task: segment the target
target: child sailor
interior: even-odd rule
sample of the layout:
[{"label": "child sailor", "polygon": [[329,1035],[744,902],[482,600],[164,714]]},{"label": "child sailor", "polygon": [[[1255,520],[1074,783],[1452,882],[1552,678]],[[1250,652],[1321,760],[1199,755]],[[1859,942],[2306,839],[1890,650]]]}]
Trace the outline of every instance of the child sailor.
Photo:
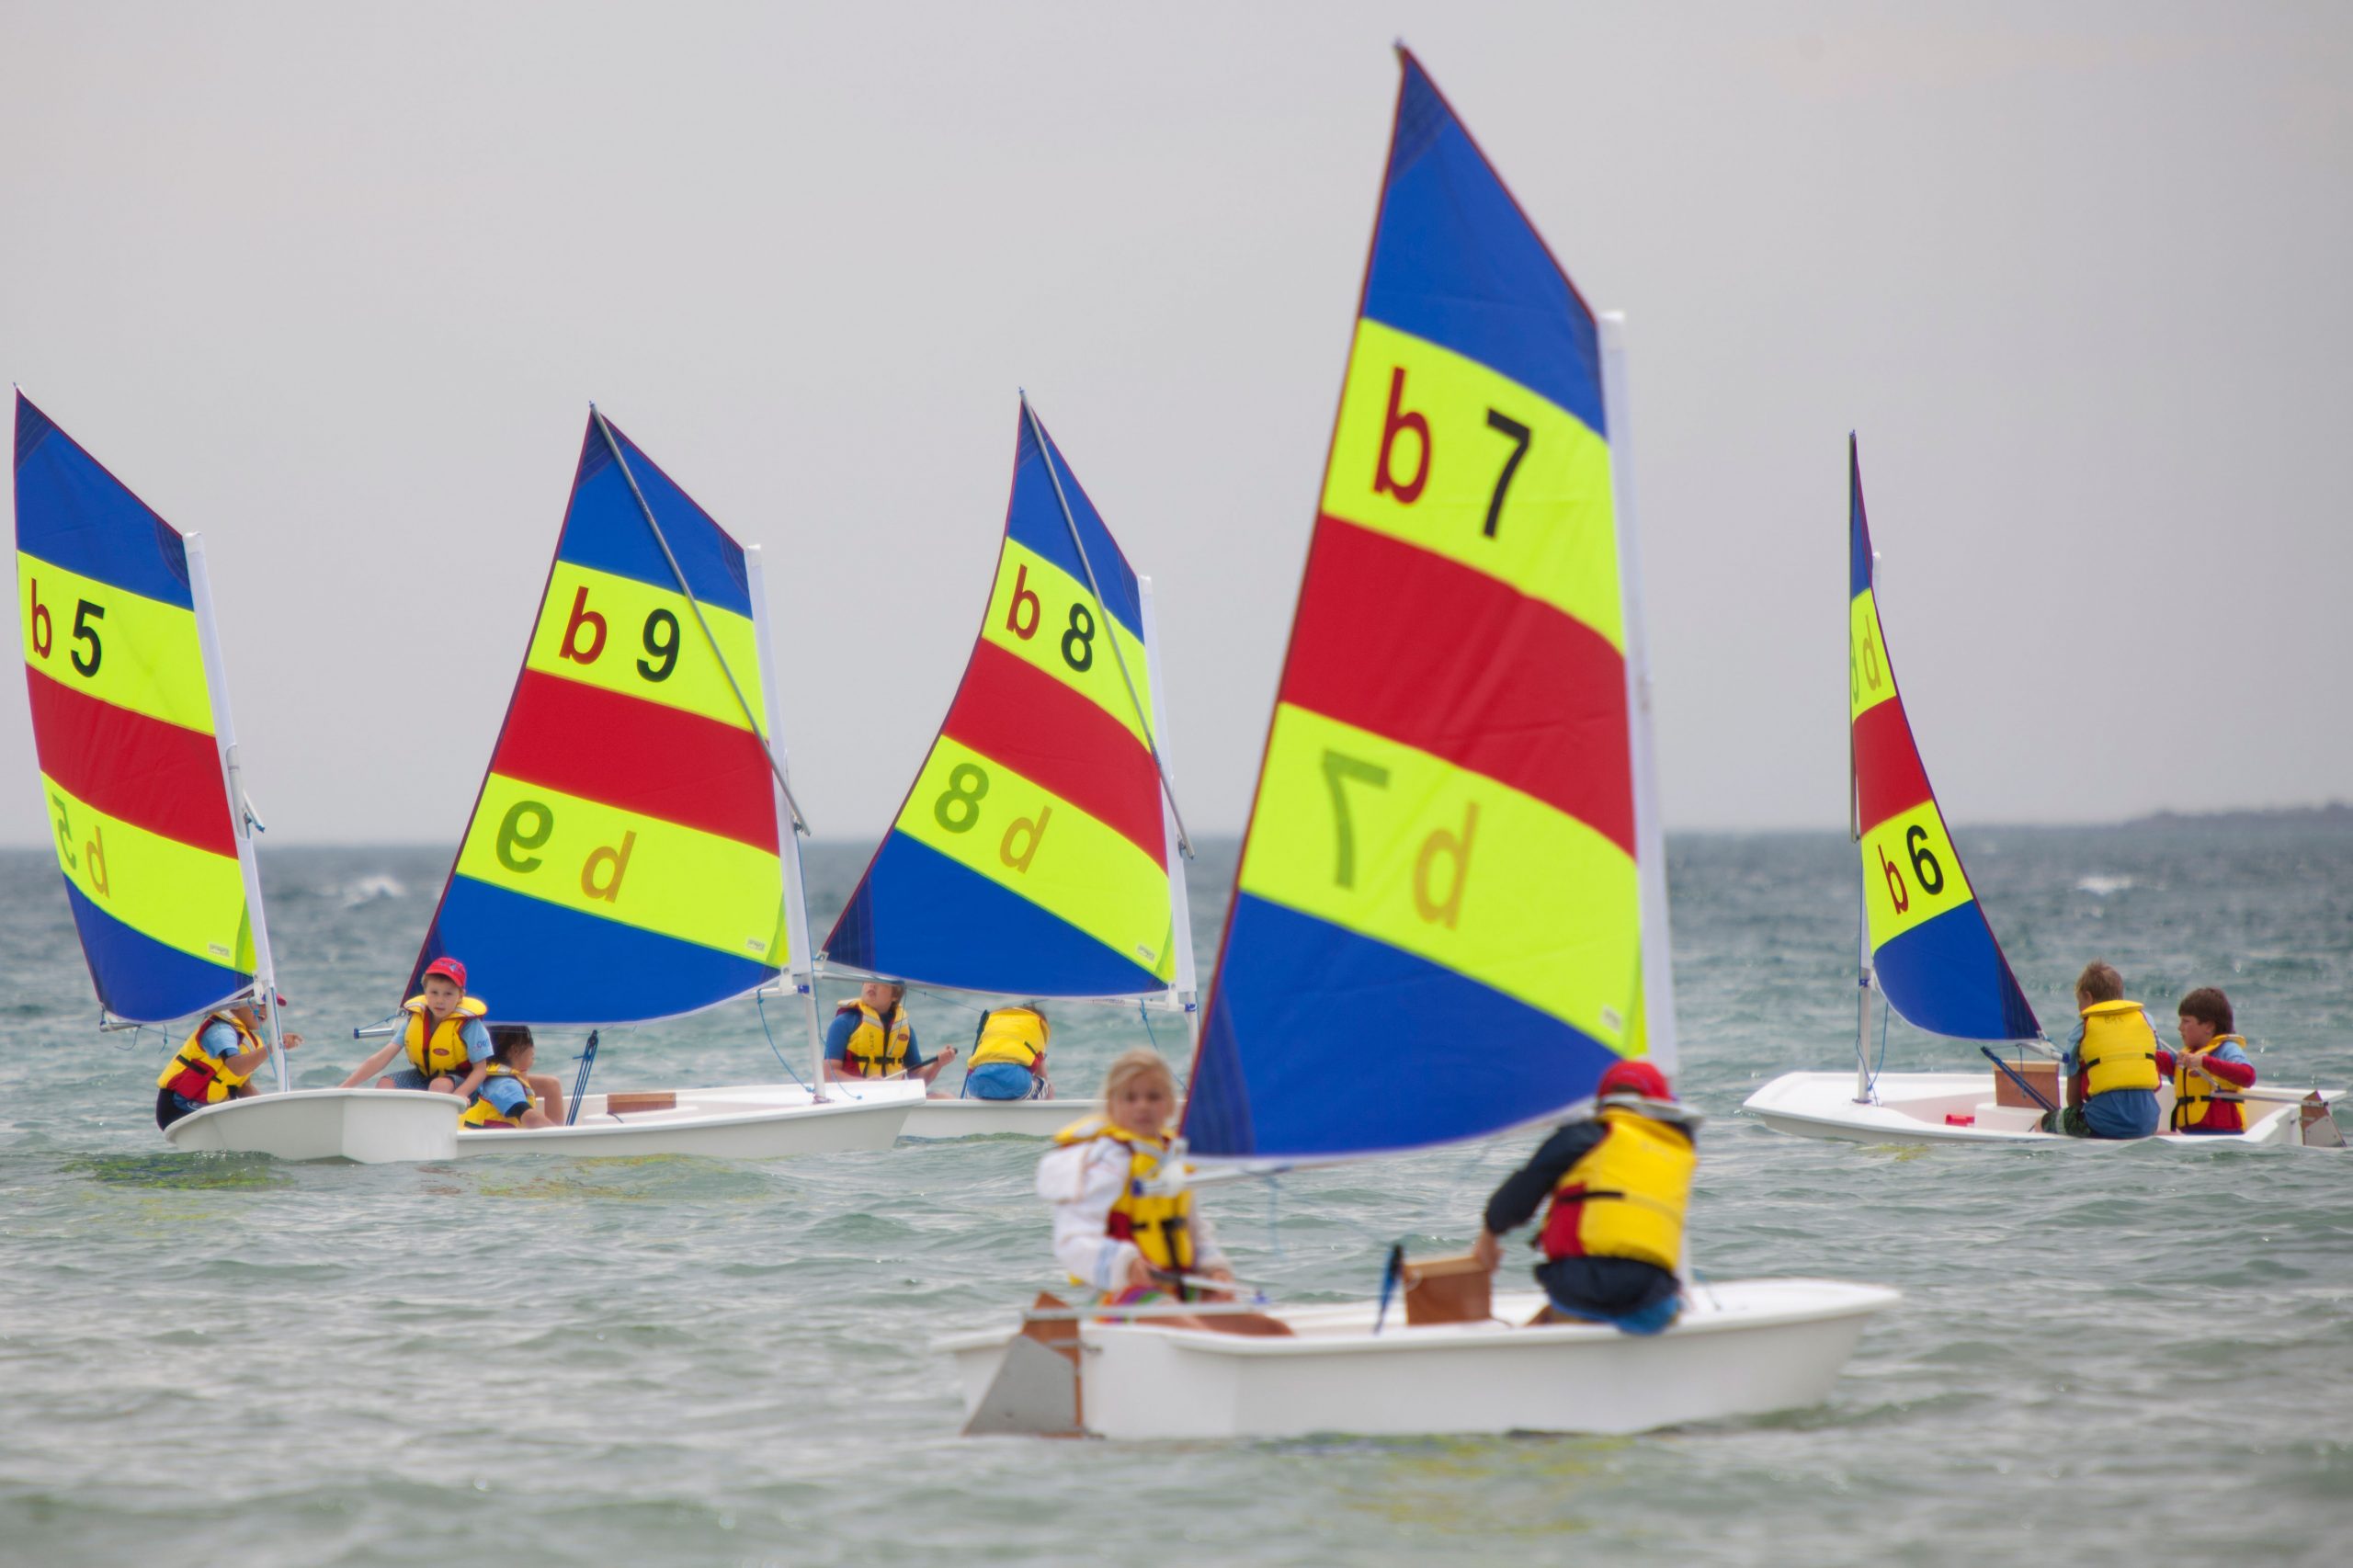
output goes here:
[{"label": "child sailor", "polygon": [[403,1003],[404,1026],[389,1043],[372,1054],[344,1081],[343,1087],[357,1087],[397,1056],[405,1054],[406,1065],[378,1080],[376,1087],[435,1091],[470,1099],[481,1084],[494,1052],[485,1025],[486,1004],[466,994],[466,968],[459,960],[446,956],[434,960],[424,971],[421,994]]},{"label": "child sailor", "polygon": [[1206,1215],[1199,1211],[1188,1187],[1167,1191],[1163,1183],[1172,1142],[1166,1129],[1177,1101],[1174,1075],[1165,1061],[1148,1047],[1127,1051],[1110,1065],[1104,1085],[1104,1112],[1064,1127],[1039,1165],[1036,1190],[1053,1206],[1053,1252],[1074,1283],[1092,1289],[1104,1301],[1126,1306],[1182,1287],[1184,1278],[1201,1276],[1222,1282],[1233,1278]]},{"label": "child sailor", "polygon": [[1552,1205],[1535,1243],[1546,1259],[1534,1271],[1555,1317],[1611,1324],[1628,1334],[1654,1335],[1670,1326],[1681,1311],[1680,1263],[1686,1210],[1696,1164],[1694,1132],[1699,1118],[1676,1103],[1665,1075],[1646,1061],[1613,1062],[1597,1080],[1595,1115],[1562,1125],[1491,1197],[1472,1254],[1491,1270],[1500,1263],[1500,1236],[1529,1220],[1549,1196]]},{"label": "child sailor", "polygon": [[[267,1060],[269,1047],[262,1036],[257,1011],[250,999],[238,1001],[205,1016],[164,1068],[157,1080],[156,1119],[159,1129],[167,1128],[183,1117],[232,1097],[255,1094],[247,1081]],[[300,1033],[284,1033],[281,1038],[282,1048],[290,1051],[303,1041]]]}]

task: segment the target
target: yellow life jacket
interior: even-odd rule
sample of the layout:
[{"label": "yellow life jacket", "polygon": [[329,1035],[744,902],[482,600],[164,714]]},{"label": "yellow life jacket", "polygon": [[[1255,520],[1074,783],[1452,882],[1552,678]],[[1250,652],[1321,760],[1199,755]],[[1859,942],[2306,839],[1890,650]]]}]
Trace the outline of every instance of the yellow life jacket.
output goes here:
[{"label": "yellow life jacket", "polygon": [[[492,1080],[503,1076],[524,1082],[529,1095],[528,1080],[504,1062],[494,1061],[486,1068],[482,1085],[478,1086],[460,1118],[460,1126],[467,1128],[520,1128],[520,1111],[511,1118],[502,1113],[484,1093]],[[524,1109],[538,1108],[538,1096],[529,1095]]]},{"label": "yellow life jacket", "polygon": [[[2206,1077],[2190,1070],[2189,1063],[2227,1043],[2238,1044],[2244,1053],[2245,1043],[2242,1036],[2218,1034],[2206,1047],[2195,1051],[2184,1051],[2177,1054],[2173,1080],[2176,1100],[2170,1125],[2177,1131],[2203,1126],[2216,1110],[2226,1108],[2212,1103],[2217,1085]],[[2238,1108],[2234,1103],[2225,1108],[2233,1112]],[[2224,1124],[2234,1119],[2224,1119]]]},{"label": "yellow life jacket", "polygon": [[903,1070],[913,1036],[904,1002],[896,1005],[887,1028],[882,1017],[860,999],[844,1003],[837,1009],[837,1015],[855,1011],[861,1020],[846,1045],[845,1061],[857,1074],[868,1078],[881,1078]]},{"label": "yellow life jacket", "polygon": [[2123,1089],[2156,1090],[2161,1081],[2155,1063],[2158,1042],[2139,1002],[2120,1000],[2095,1003],[2082,1010],[2084,1038],[2077,1051],[2078,1070],[2085,1075],[2085,1092],[2088,1096]]},{"label": "yellow life jacket", "polygon": [[192,1033],[165,1065],[157,1078],[157,1087],[171,1089],[185,1100],[211,1104],[226,1099],[252,1075],[230,1072],[226,1058],[215,1056],[201,1044],[203,1033],[215,1022],[230,1025],[241,1039],[233,1056],[266,1048],[260,1034],[232,1014],[219,1011],[200,1019]]},{"label": "yellow life jacket", "polygon": [[1561,1176],[1539,1244],[1549,1258],[1580,1256],[1633,1258],[1673,1271],[1679,1264],[1686,1210],[1697,1162],[1696,1149],[1684,1131],[1622,1107],[1605,1107],[1597,1116],[1606,1130],[1601,1139]]},{"label": "yellow life jacket", "polygon": [[443,1074],[460,1075],[471,1066],[471,1058],[460,1033],[466,1021],[486,1017],[486,1004],[470,995],[464,996],[451,1014],[427,1034],[428,1011],[422,995],[410,998],[402,1005],[408,1017],[402,1042],[410,1064],[428,1078]]},{"label": "yellow life jacket", "polygon": [[1149,1263],[1158,1268],[1191,1271],[1195,1258],[1190,1223],[1191,1194],[1188,1188],[1171,1194],[1151,1194],[1146,1188],[1157,1177],[1168,1152],[1167,1137],[1145,1138],[1098,1116],[1086,1118],[1065,1128],[1055,1135],[1055,1143],[1064,1146],[1107,1138],[1127,1148],[1130,1164],[1121,1196],[1113,1205],[1107,1219],[1106,1234],[1112,1240],[1131,1242]]},{"label": "yellow life jacket", "polygon": [[1051,1027],[1040,1011],[1025,1006],[1006,1006],[994,1010],[983,1019],[969,1065],[975,1068],[995,1062],[1013,1062],[1032,1070],[1047,1048]]}]

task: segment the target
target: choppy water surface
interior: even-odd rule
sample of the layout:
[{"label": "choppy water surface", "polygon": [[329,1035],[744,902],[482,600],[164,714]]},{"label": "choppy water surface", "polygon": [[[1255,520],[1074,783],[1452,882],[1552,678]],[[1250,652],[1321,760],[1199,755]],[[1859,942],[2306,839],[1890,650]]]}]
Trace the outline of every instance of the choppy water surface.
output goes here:
[{"label": "choppy water surface", "polygon": [[[1051,1278],[1028,1142],[979,1141],[769,1164],[508,1157],[420,1167],[307,1165],[167,1153],[149,1118],[163,1037],[101,1037],[53,869],[40,854],[0,855],[17,893],[0,916],[0,1561],[28,1563],[934,1563],[943,1559],[1093,1565],[1120,1556],[1202,1564],[1607,1562],[1638,1551],[1662,1562],[2344,1562],[2353,1506],[2353,1157],[2297,1151],[1861,1149],[1778,1136],[1733,1113],[1753,1085],[1790,1067],[1851,1065],[1854,873],[1843,838],[1678,839],[1673,861],[1686,1096],[1711,1115],[1693,1223],[1703,1273],[1840,1275],[1903,1288],[1823,1408],[1630,1439],[1521,1438],[1153,1445],[960,1440],[952,1375],[929,1338],[1001,1314]],[[1969,834],[1971,869],[2038,1008],[2062,1021],[2075,969],[2106,956],[2161,1016],[2193,983],[2226,986],[2268,1082],[2353,1084],[2353,832],[2254,826]],[[271,854],[269,903],[310,1086],[337,1082],[408,965],[447,859],[428,851],[358,849]],[[1243,1270],[1314,1295],[1370,1290],[1385,1244],[1457,1247],[1518,1148],[1498,1145],[1295,1176],[1211,1199]],[[607,1087],[769,1078],[774,1060],[748,1008],[607,1038],[597,1074]],[[1065,1008],[1056,1039],[1066,1092],[1086,1086],[1114,1050],[1144,1038],[1135,1016]],[[821,923],[847,892],[863,850],[820,847],[811,865]],[[1214,953],[1232,846],[1196,873],[1201,951]],[[947,998],[917,998],[927,1044],[969,1038],[974,1015]],[[1891,1070],[1975,1060],[1895,1026]],[[806,1049],[772,1008],[779,1045]]]}]

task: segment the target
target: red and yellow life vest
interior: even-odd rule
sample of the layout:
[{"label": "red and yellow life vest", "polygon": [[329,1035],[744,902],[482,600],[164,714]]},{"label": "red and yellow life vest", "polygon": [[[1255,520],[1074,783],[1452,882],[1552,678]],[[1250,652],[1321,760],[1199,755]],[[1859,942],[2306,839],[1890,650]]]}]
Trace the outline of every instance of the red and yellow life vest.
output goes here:
[{"label": "red and yellow life vest", "polygon": [[1672,1271],[1679,1266],[1686,1210],[1698,1157],[1690,1138],[1683,1130],[1622,1107],[1606,1106],[1597,1116],[1606,1131],[1559,1179],[1539,1244],[1548,1259],[1579,1256],[1634,1258]]},{"label": "red and yellow life vest", "polygon": [[401,1005],[408,1017],[402,1042],[410,1064],[428,1078],[444,1074],[460,1075],[471,1066],[471,1058],[461,1035],[466,1021],[486,1017],[486,1004],[467,994],[449,1017],[428,1029],[429,1015],[424,996],[412,997]]},{"label": "red and yellow life vest", "polygon": [[[506,1063],[494,1061],[486,1067],[483,1078],[460,1119],[461,1127],[472,1129],[519,1129],[523,1112],[539,1107],[539,1096],[529,1095],[528,1080]],[[525,1107],[511,1117],[501,1112],[484,1093],[492,1080],[502,1076],[515,1078],[525,1084],[528,1098]]]},{"label": "red and yellow life vest", "polygon": [[895,1004],[887,1028],[881,1016],[860,999],[843,1003],[837,1009],[837,1015],[855,1012],[861,1020],[846,1045],[845,1062],[863,1077],[881,1078],[904,1070],[913,1034],[904,1003]]},{"label": "red and yellow life vest", "polygon": [[1051,1028],[1040,1011],[1025,1006],[1009,1006],[995,1009],[983,1019],[969,1065],[972,1068],[996,1062],[1012,1062],[1032,1070],[1046,1051]]},{"label": "red and yellow life vest", "polygon": [[2156,1063],[2157,1040],[2140,1003],[2122,999],[2092,1004],[2082,1010],[2084,1035],[2077,1051],[2078,1072],[2083,1075],[2087,1096],[2125,1089],[2156,1090],[2161,1081]]},{"label": "red and yellow life vest", "polygon": [[2177,1054],[2173,1080],[2176,1099],[2170,1124],[2177,1131],[2202,1127],[2217,1130],[2244,1131],[2244,1121],[2235,1102],[2216,1103],[2213,1098],[2217,1086],[2212,1080],[2190,1070],[2190,1062],[2228,1043],[2237,1044],[2244,1052],[2245,1041],[2237,1035],[2217,1035],[2205,1047],[2194,1051],[2186,1050]]},{"label": "red and yellow life vest", "polygon": [[192,1033],[165,1065],[157,1078],[157,1087],[170,1089],[187,1101],[211,1104],[225,1100],[252,1075],[230,1071],[227,1058],[214,1055],[201,1044],[203,1033],[215,1022],[231,1026],[241,1039],[233,1056],[266,1048],[266,1043],[256,1030],[232,1013],[217,1012],[201,1018]]},{"label": "red and yellow life vest", "polygon": [[1063,1129],[1054,1136],[1056,1144],[1064,1146],[1108,1138],[1128,1151],[1129,1167],[1121,1193],[1107,1217],[1106,1234],[1111,1240],[1131,1242],[1154,1267],[1190,1271],[1196,1259],[1190,1225],[1191,1194],[1188,1188],[1167,1194],[1154,1194],[1147,1189],[1159,1175],[1169,1147],[1167,1137],[1145,1138],[1098,1116],[1086,1118]]}]

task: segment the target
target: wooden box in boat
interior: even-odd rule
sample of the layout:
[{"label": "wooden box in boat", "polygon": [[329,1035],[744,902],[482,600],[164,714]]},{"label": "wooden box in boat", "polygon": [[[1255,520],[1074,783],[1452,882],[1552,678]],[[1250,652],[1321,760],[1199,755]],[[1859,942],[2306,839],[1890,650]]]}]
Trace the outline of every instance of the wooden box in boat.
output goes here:
[{"label": "wooden box in boat", "polygon": [[1492,1317],[1493,1272],[1470,1255],[1406,1260],[1403,1276],[1405,1315],[1409,1325],[1476,1323]]},{"label": "wooden box in boat", "polygon": [[[2059,1105],[2059,1063],[2048,1060],[2008,1063],[2010,1070],[2023,1078],[2051,1107]],[[1992,1068],[1994,1082],[1994,1102],[1996,1106],[2041,1110],[2043,1107],[2037,1105],[2006,1073],[1998,1068]]]}]

